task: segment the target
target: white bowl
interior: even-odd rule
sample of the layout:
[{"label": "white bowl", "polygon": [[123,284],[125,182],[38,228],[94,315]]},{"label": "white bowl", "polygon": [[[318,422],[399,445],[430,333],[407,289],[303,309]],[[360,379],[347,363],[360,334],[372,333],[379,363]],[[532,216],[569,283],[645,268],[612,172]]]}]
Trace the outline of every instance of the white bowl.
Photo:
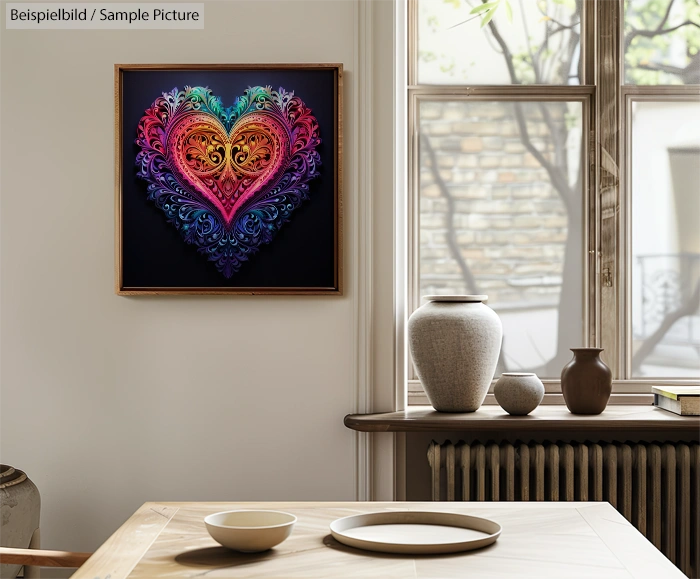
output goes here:
[{"label": "white bowl", "polygon": [[218,542],[225,547],[245,553],[252,553],[265,551],[283,542],[291,533],[297,517],[291,514],[279,511],[263,510],[235,510],[212,514],[205,517],[204,521],[209,534]]}]

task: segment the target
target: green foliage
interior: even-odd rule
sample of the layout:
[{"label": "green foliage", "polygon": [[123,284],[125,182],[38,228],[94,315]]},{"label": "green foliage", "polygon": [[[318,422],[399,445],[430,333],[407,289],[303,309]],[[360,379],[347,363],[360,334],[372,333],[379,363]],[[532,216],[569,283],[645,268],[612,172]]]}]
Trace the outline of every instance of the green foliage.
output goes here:
[{"label": "green foliage", "polygon": [[441,65],[440,68],[441,72],[451,74],[454,70],[455,66],[454,63],[448,64],[450,65],[445,64]]},{"label": "green foliage", "polygon": [[513,18],[513,14],[511,5],[509,1],[510,0],[505,0],[505,6],[507,19],[511,22],[512,22]]},{"label": "green foliage", "polygon": [[[454,0],[442,0],[443,4],[462,10],[467,8],[469,17],[451,23],[442,21],[444,31],[463,26],[464,34],[474,34],[474,20],[479,19],[480,27],[489,38],[489,43],[495,51],[500,51],[493,41],[493,37],[489,30],[497,21],[501,34],[507,41],[514,37],[523,37],[515,31],[510,30],[508,26],[527,27],[525,20],[529,21],[530,28],[527,32],[528,46],[509,46],[510,50],[513,55],[513,66],[519,83],[528,84],[540,82],[567,83],[568,68],[562,65],[562,59],[568,59],[572,55],[564,54],[570,44],[569,34],[578,36],[578,26],[579,18],[577,7],[580,0],[526,0],[519,5],[527,11],[531,9],[543,16],[539,20],[530,14],[521,15],[515,12],[512,0],[461,0],[461,4]],[[466,77],[468,72],[450,64],[440,69],[462,74]],[[541,39],[555,43],[558,53],[545,47],[537,46]],[[440,0],[418,0],[426,8]],[[535,71],[546,70],[547,78],[539,78]],[[424,9],[421,18],[431,18]],[[432,29],[439,34],[439,29],[433,28],[431,19],[430,24]],[[533,52],[537,61],[537,67],[533,62]],[[550,61],[543,67],[543,59]],[[447,20],[443,12],[440,19]]]},{"label": "green foliage", "polygon": [[[696,55],[700,49],[700,3],[696,0],[625,0],[625,83],[638,85],[681,84],[687,81],[683,69],[689,65],[692,57]],[[685,48],[686,56],[680,63],[678,58],[679,48]],[[664,22],[670,1],[674,3],[668,19]],[[676,30],[666,31],[679,26]]]},{"label": "green foliage", "polygon": [[508,0],[495,0],[478,5],[471,10],[470,13],[475,15],[482,14],[482,17],[480,27],[483,28],[493,19],[498,9],[502,4],[505,5],[505,9],[508,20],[512,22],[512,8]]},{"label": "green foliage", "polygon": [[526,52],[520,52],[513,55],[513,66],[516,73],[516,76],[522,84],[534,84],[536,81],[531,56]]},{"label": "green foliage", "polygon": [[418,58],[424,62],[432,62],[436,60],[437,60],[438,56],[435,52],[431,51],[419,51]]},{"label": "green foliage", "polygon": [[[625,83],[641,85],[698,83],[698,73],[688,68],[694,61],[697,68],[700,50],[700,0],[625,0],[625,14],[623,47],[625,64]],[[464,34],[472,34],[476,24],[470,21],[479,19],[481,29],[492,39],[489,29],[496,21],[503,37],[509,45],[513,67],[519,83],[528,84],[537,82],[566,84],[568,72],[565,62],[572,57],[561,52],[563,34],[579,34],[577,10],[582,0],[524,0],[521,4],[526,11],[532,10],[541,15],[538,21],[529,14],[530,27],[526,47],[510,40],[516,35],[509,31],[505,21],[514,22],[512,0],[442,0],[443,3],[457,9],[468,8],[470,17],[454,22],[437,22],[437,18],[425,15],[432,30],[437,33],[441,30],[464,25]],[[458,72],[454,58],[445,57],[446,62],[440,69],[454,75]],[[515,26],[521,27],[521,16],[517,14]],[[432,0],[419,0],[426,7]],[[424,55],[432,60],[434,55]]]},{"label": "green foliage", "polygon": [[565,124],[567,131],[569,131],[576,127],[580,126],[581,122],[581,119],[579,114],[567,110],[564,116],[565,120]]}]

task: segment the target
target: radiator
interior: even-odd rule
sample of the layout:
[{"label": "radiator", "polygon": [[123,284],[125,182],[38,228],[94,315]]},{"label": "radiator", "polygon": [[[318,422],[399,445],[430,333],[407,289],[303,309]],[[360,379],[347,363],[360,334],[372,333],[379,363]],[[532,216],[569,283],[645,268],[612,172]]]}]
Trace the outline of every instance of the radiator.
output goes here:
[{"label": "radiator", "polygon": [[454,444],[448,441],[441,445],[433,441],[429,446],[428,459],[432,471],[432,500],[496,501],[608,501],[660,550],[689,577],[700,577],[700,445],[696,443],[599,443],[482,443],[478,442]]}]

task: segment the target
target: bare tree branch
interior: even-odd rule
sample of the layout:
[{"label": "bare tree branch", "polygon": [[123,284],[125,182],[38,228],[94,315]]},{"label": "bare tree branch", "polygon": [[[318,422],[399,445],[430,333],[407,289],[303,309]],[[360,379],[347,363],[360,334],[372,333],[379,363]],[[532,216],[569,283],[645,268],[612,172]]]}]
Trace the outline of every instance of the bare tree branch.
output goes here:
[{"label": "bare tree branch", "polygon": [[668,20],[673,5],[675,0],[671,0],[662,19],[655,29],[649,30],[643,30],[632,28],[630,32],[626,33],[625,38],[625,54],[633,41],[637,37],[653,38],[657,36],[664,35],[679,29],[685,26],[691,25],[700,28],[700,24],[694,21],[688,20],[669,28],[664,28]]},{"label": "bare tree branch", "polygon": [[500,47],[506,61],[506,65],[511,79],[512,84],[521,84],[521,83],[517,76],[514,66],[513,55],[499,31],[493,19],[488,23],[488,27]]},{"label": "bare tree branch", "polygon": [[[553,142],[555,158],[553,167],[561,168],[562,173],[566,175],[567,171],[566,144],[566,134],[562,134],[561,128],[557,126],[552,117],[549,107],[563,104],[565,103],[549,103],[537,102],[538,106],[541,112],[544,121],[547,127]],[[566,130],[564,125],[564,131]]]},{"label": "bare tree branch", "polygon": [[[569,26],[560,25],[549,32],[549,37],[551,38],[560,33],[566,30],[571,30],[571,35],[569,45],[571,47],[568,52],[568,58],[565,60],[562,59],[562,69],[568,62],[568,67],[570,69],[572,59],[579,41],[580,35],[574,32],[573,28],[579,23],[577,22]],[[539,61],[543,53],[547,47],[547,43],[542,43],[536,53],[536,57]],[[568,79],[568,68],[565,75],[564,73],[561,78]],[[548,77],[543,74],[544,79]],[[557,59],[549,59],[554,61]]]},{"label": "bare tree branch", "polygon": [[475,294],[479,294],[475,278],[461,253],[457,239],[455,230],[453,217],[456,213],[454,199],[439,171],[435,152],[427,135],[421,134],[421,142],[424,146],[430,161],[430,166],[433,178],[441,193],[446,200],[448,205],[446,214],[447,238],[448,245],[453,257],[457,263],[467,287],[467,292]]},{"label": "bare tree branch", "polygon": [[557,190],[569,213],[573,207],[571,195],[566,193],[570,191],[568,183],[568,179],[563,175],[562,171],[548,160],[546,158],[543,153],[536,148],[531,140],[522,108],[522,103],[518,101],[514,103],[515,115],[521,137],[521,141],[526,148],[547,172],[552,184]]},{"label": "bare tree branch", "polygon": [[482,16],[482,14],[476,14],[471,17],[467,19],[448,27],[447,30],[449,30],[469,22],[475,19],[483,17]]},{"label": "bare tree branch", "polygon": [[[551,181],[553,186],[559,191],[568,211],[572,209],[572,200],[568,183],[568,179],[560,169],[547,160],[543,154],[534,145],[531,140],[522,108],[521,102],[515,102],[514,107],[516,119],[523,144],[527,149],[547,172]],[[519,84],[515,71],[513,63],[513,56],[493,20],[489,22],[490,30],[502,49],[513,84]]]},{"label": "bare tree branch", "polygon": [[638,372],[643,362],[652,352],[675,323],[684,317],[692,315],[700,309],[700,282],[699,280],[695,290],[688,300],[676,310],[667,314],[655,332],[644,341],[639,349],[634,355],[632,359],[632,369],[634,375]]},{"label": "bare tree branch", "polygon": [[695,27],[700,28],[700,23],[699,23],[695,21],[687,20],[677,25],[670,28],[665,29],[660,32],[660,34],[664,34],[675,31],[676,30],[682,27],[690,25]]},{"label": "bare tree branch", "polygon": [[693,26],[700,28],[700,23],[695,22],[690,20],[685,21],[672,27],[661,30],[639,30],[635,29],[631,34],[638,36],[650,38],[670,33],[688,25]]},{"label": "bare tree branch", "polygon": [[520,7],[523,27],[524,28],[528,52],[530,57],[535,77],[535,83],[540,84],[542,83],[539,64],[539,59],[536,60],[533,52],[529,30],[525,14],[526,14],[523,4],[523,0],[519,0]]},{"label": "bare tree branch", "polygon": [[[575,322],[569,309],[564,306],[576,294],[576,272],[570,272],[571,268],[575,268],[575,261],[578,256],[575,236],[569,235],[567,239],[563,266],[564,270],[564,282],[562,286],[558,320],[557,352],[551,360],[536,371],[548,375],[556,375],[567,355],[567,329]],[[519,129],[521,142],[547,172],[552,185],[557,191],[569,216],[576,215],[575,192],[581,190],[583,167],[580,168],[576,190],[569,186],[566,164],[560,166],[551,163],[532,143],[520,101],[514,102],[515,118]],[[516,76],[513,64],[513,57],[498,29],[493,19],[489,24],[490,31],[501,47],[513,84],[520,84]],[[544,112],[543,116],[553,141],[556,139],[556,124]],[[566,70],[570,70],[575,52],[575,48],[567,53],[569,58]],[[564,29],[560,27],[555,31],[559,32]],[[559,141],[566,142],[565,137]],[[539,53],[543,54],[541,47]]]},{"label": "bare tree branch", "polygon": [[658,31],[662,30],[668,20],[669,17],[675,0],[670,0],[666,10],[662,19],[658,25],[656,30]]},{"label": "bare tree branch", "polygon": [[640,64],[634,67],[641,70],[646,70],[656,72],[665,72],[671,74],[681,75],[686,72],[686,68],[679,67],[667,64],[650,62],[646,64]]},{"label": "bare tree branch", "polygon": [[[569,186],[568,161],[565,151],[567,129],[565,124],[559,124],[552,119],[549,109],[543,108],[542,117],[557,151],[554,164],[532,142],[521,101],[514,102],[514,114],[523,146],[547,172],[551,183],[557,192],[569,216],[576,215],[576,192],[581,191],[584,167],[579,172],[575,188]],[[564,358],[568,356],[567,329],[576,323],[574,310],[564,307],[581,291],[575,268],[576,261],[580,256],[580,249],[577,244],[577,236],[567,237],[564,261],[564,282],[562,286],[558,322],[557,354],[537,371],[549,376],[556,374],[564,363]],[[540,83],[549,78],[545,73],[543,60],[548,42],[558,34],[571,29],[571,37],[567,44],[562,36],[558,52],[562,61],[561,78],[568,80],[580,35],[572,29],[579,23],[575,22],[567,26],[558,21],[553,20],[546,23],[546,42],[533,54],[532,46],[528,47],[533,68],[537,66],[536,80]],[[510,50],[495,21],[491,20],[488,25],[487,40],[496,42],[500,50],[495,50],[503,55],[512,85],[522,84],[515,67],[515,56]],[[434,153],[430,154],[430,143],[424,138],[432,160],[432,170],[442,194],[448,201],[450,212],[453,207],[449,190],[444,182],[439,178]],[[455,238],[448,235],[451,250],[461,267],[465,264]],[[469,283],[471,272],[468,268],[462,269],[465,282]],[[577,15],[581,13],[580,0],[577,0]],[[547,55],[547,62],[558,56]],[[502,349],[501,360],[505,362]]]},{"label": "bare tree branch", "polygon": [[[485,35],[486,39],[493,51],[497,53],[497,54],[501,54],[500,49],[494,45],[490,36],[491,35]],[[449,28],[453,28],[457,26],[466,23],[474,18],[470,18],[469,20],[461,22]],[[475,8],[469,0],[465,0],[467,4],[470,8]],[[482,17],[482,14],[476,14],[475,17]]]},{"label": "bare tree branch", "polygon": [[[562,28],[571,28],[579,23],[578,21],[569,25],[565,25],[557,18],[553,17],[541,8],[539,1],[534,5],[536,5],[542,15],[552,22],[558,25]],[[557,31],[556,30],[551,32]]]}]

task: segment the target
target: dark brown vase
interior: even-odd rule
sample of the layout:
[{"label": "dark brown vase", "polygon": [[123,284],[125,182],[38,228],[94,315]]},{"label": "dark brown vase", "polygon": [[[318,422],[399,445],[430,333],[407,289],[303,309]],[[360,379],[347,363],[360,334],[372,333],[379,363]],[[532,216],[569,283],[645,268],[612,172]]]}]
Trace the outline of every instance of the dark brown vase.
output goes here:
[{"label": "dark brown vase", "polygon": [[594,415],[602,413],[606,407],[612,390],[612,374],[610,368],[600,359],[601,348],[571,348],[574,355],[573,359],[563,368],[561,376],[561,386],[564,400],[571,413]]}]

